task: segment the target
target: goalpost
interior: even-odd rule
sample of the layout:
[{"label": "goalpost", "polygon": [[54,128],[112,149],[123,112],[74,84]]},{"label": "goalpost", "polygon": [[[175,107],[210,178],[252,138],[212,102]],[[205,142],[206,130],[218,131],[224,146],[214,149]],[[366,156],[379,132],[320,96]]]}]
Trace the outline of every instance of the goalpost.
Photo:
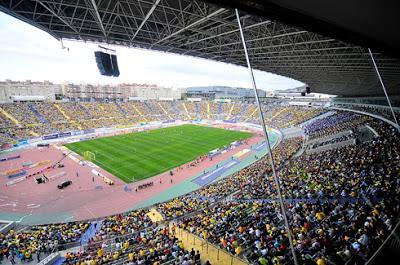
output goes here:
[{"label": "goalpost", "polygon": [[96,159],[95,153],[94,153],[90,151],[85,151],[84,154],[84,158],[89,161],[95,161]]}]

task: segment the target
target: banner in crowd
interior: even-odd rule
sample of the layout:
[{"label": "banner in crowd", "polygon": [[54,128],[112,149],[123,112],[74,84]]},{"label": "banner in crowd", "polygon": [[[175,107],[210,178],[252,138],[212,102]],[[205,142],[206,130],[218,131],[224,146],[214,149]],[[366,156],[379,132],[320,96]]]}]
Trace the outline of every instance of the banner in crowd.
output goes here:
[{"label": "banner in crowd", "polygon": [[62,132],[62,133],[47,135],[42,136],[42,140],[48,140],[55,139],[59,138],[68,137],[72,135],[72,132]]},{"label": "banner in crowd", "polygon": [[162,121],[162,123],[173,123],[176,121],[174,120],[164,120],[166,121]]},{"label": "banner in crowd", "polygon": [[95,129],[87,129],[83,131],[83,135],[84,134],[94,133],[95,131]]},{"label": "banner in crowd", "polygon": [[42,140],[46,140],[57,139],[58,138],[58,134],[53,134],[49,135],[46,135],[42,136]]},{"label": "banner in crowd", "polygon": [[20,158],[20,155],[15,155],[17,156],[13,156],[0,158],[0,162],[2,162],[16,159]]},{"label": "banner in crowd", "polygon": [[71,131],[71,134],[72,136],[77,135],[82,135],[83,133],[83,131]]},{"label": "banner in crowd", "polygon": [[18,172],[8,175],[7,178],[10,179],[17,177],[23,176],[27,174],[27,171],[21,171],[19,172]]},{"label": "banner in crowd", "polygon": [[116,128],[119,129],[123,129],[130,128],[134,126],[134,124],[129,124],[131,125],[117,125]]},{"label": "banner in crowd", "polygon": [[63,133],[59,133],[59,137],[61,138],[62,137],[67,137],[71,136],[71,132],[65,132]]}]

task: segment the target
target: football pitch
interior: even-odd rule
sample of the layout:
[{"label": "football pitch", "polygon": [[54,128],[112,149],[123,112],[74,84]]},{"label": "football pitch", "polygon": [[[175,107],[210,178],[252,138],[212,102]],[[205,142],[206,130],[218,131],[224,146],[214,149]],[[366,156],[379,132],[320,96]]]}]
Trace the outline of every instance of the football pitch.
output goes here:
[{"label": "football pitch", "polygon": [[251,137],[251,133],[213,128],[194,125],[183,125],[171,127],[102,138],[73,143],[65,145],[69,149],[83,156],[85,151],[89,151],[95,154],[95,158],[94,163],[127,183],[145,179],[169,170],[193,160],[201,155],[205,154],[214,149],[228,145],[235,141]]}]

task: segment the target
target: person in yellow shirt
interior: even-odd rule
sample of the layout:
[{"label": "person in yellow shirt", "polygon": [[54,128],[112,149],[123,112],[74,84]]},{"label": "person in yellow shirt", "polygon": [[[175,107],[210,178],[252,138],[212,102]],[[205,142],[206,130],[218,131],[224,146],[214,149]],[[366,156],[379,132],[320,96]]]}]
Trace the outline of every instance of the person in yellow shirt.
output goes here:
[{"label": "person in yellow shirt", "polygon": [[30,251],[26,251],[24,254],[25,260],[28,261],[30,260],[31,256],[31,255]]},{"label": "person in yellow shirt", "polygon": [[181,250],[182,249],[184,248],[183,242],[181,241],[179,241],[178,246]]},{"label": "person in yellow shirt", "polygon": [[242,246],[237,246],[235,249],[235,254],[238,255],[240,254],[242,250],[241,247]]},{"label": "person in yellow shirt", "polygon": [[321,256],[317,259],[317,262],[316,260],[317,265],[326,265],[325,259]]},{"label": "person in yellow shirt", "polygon": [[100,259],[104,254],[104,249],[102,248],[100,248],[97,253],[97,255]]},{"label": "person in yellow shirt", "polygon": [[124,250],[127,250],[129,247],[129,241],[125,241],[124,245],[123,246]]},{"label": "person in yellow shirt", "polygon": [[318,221],[322,221],[325,217],[325,215],[322,211],[317,213],[315,214],[317,215],[315,215]]},{"label": "person in yellow shirt", "polygon": [[272,260],[272,263],[275,265],[281,265],[282,263],[281,259],[279,257],[275,256]]},{"label": "person in yellow shirt", "polygon": [[131,251],[128,255],[128,257],[129,261],[133,261],[135,257],[135,254],[132,252]]},{"label": "person in yellow shirt", "polygon": [[175,231],[176,227],[175,229],[175,224],[172,224],[171,227],[171,231],[172,235],[175,235]]}]

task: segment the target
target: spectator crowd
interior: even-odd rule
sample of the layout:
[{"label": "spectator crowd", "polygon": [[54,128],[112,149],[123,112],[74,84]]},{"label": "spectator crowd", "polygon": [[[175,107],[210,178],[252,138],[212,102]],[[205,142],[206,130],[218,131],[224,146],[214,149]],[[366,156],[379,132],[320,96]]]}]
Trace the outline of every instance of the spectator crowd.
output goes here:
[{"label": "spectator crowd", "polygon": [[[273,177],[269,156],[262,157],[256,162],[233,174],[192,192],[154,206],[168,222],[200,237],[228,252],[247,260],[251,264],[269,265],[288,264],[292,262],[290,243],[294,246],[296,256],[301,264],[364,264],[385,240],[399,220],[400,206],[400,157],[400,133],[389,124],[377,119],[343,111],[335,111],[331,115],[315,120],[304,127],[309,139],[323,138],[351,130],[355,136],[360,126],[368,125],[378,133],[370,140],[308,155],[302,149],[304,139],[300,137],[283,140],[272,152],[278,178],[278,184]],[[184,245],[165,224],[155,223],[150,220],[147,210],[141,209],[106,217],[86,246],[78,251],[67,251],[64,264],[111,264],[115,261],[123,261],[127,264],[200,264],[200,254],[186,249]],[[166,103],[149,102],[145,103],[114,103],[112,108],[105,103],[95,107],[88,103],[59,104],[69,115],[54,115],[54,119],[74,120],[76,126],[83,126],[88,119],[107,120],[106,125],[130,119],[125,113],[133,111],[143,116],[134,119],[152,119],[150,112],[160,116],[166,115],[162,108],[170,115],[195,116],[206,117],[210,115],[221,116],[223,112],[228,120],[246,113],[243,119],[250,121],[255,118],[249,106],[243,103],[228,107],[217,104],[186,102],[185,108]],[[48,253],[55,249],[59,250],[78,242],[87,229],[93,224],[86,222],[69,223],[32,226],[20,231],[12,231],[0,235],[0,259],[12,258],[31,261],[36,253]],[[326,111],[315,108],[303,110],[299,107],[285,107],[275,106],[265,111],[268,125],[279,128],[296,126]],[[9,107],[5,108],[21,121],[40,123],[45,120],[53,125],[52,119],[47,112],[41,119],[28,105],[22,109],[34,113],[25,115]],[[277,184],[280,185],[285,213],[281,209],[277,195]],[[289,236],[284,224],[284,213],[287,217],[293,242],[289,242]],[[43,108],[35,106],[35,110],[44,113]],[[322,143],[328,145],[336,142],[328,140]],[[347,140],[344,136],[336,139]]]}]

